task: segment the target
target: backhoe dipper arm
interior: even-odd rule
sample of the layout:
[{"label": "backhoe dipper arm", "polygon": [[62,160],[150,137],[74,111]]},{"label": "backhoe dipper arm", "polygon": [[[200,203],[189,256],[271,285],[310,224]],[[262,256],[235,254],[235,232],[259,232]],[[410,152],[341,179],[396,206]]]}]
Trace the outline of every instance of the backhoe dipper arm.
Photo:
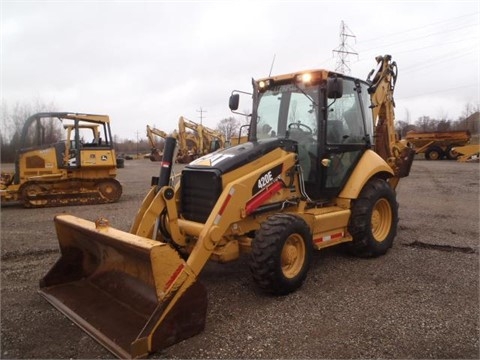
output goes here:
[{"label": "backhoe dipper arm", "polygon": [[[379,67],[372,80],[367,79],[371,84],[369,91],[371,98],[371,105],[375,130],[375,150],[389,165],[393,170],[395,175],[390,182],[391,186],[395,188],[398,182],[399,178],[408,176],[413,158],[415,152],[397,140],[394,123],[395,119],[394,109],[395,105],[393,94],[396,83],[398,71],[396,63],[391,61],[390,55],[376,57]],[[370,74],[372,76],[373,70]]]}]

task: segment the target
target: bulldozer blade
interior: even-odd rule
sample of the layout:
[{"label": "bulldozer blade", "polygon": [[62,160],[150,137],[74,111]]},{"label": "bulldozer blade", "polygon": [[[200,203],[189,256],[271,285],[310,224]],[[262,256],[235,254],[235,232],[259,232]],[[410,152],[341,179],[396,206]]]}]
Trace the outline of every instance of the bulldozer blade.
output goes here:
[{"label": "bulldozer blade", "polygon": [[116,356],[120,358],[140,358],[200,333],[204,329],[207,305],[207,297],[205,287],[196,281],[184,289],[180,286],[174,287],[178,279],[186,277],[185,270],[186,264],[169,244],[138,236],[111,228],[103,220],[95,223],[68,215],[60,215],[55,218],[55,223],[61,254],[60,258],[40,282],[40,294],[49,302]]}]

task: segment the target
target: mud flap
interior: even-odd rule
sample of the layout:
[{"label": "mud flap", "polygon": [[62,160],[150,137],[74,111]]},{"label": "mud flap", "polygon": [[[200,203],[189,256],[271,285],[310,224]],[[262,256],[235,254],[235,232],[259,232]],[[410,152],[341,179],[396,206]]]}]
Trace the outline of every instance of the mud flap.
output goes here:
[{"label": "mud flap", "polygon": [[39,293],[54,306],[115,355],[121,358],[134,358],[145,357],[150,353],[169,346],[199,333],[204,330],[207,305],[206,289],[187,271],[185,263],[170,245],[114,229],[103,223],[95,223],[68,215],[61,215],[54,218],[61,252],[61,257],[41,281]]}]

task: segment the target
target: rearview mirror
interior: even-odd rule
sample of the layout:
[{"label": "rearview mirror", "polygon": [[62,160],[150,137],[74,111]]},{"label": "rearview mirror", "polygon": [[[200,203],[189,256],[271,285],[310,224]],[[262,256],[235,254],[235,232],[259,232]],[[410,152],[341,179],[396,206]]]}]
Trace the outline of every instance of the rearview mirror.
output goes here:
[{"label": "rearview mirror", "polygon": [[229,99],[229,106],[230,110],[234,111],[238,109],[239,105],[239,95],[238,93],[236,94],[232,94]]},{"label": "rearview mirror", "polygon": [[335,77],[331,77],[327,79],[327,97],[330,99],[334,99],[341,98],[343,95],[343,81],[341,78]]}]

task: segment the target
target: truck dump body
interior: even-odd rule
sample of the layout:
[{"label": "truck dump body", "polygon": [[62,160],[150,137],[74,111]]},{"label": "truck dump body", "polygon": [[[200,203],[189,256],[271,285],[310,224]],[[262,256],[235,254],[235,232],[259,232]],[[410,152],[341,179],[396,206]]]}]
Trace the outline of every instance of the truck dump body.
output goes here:
[{"label": "truck dump body", "polygon": [[452,131],[430,132],[421,132],[409,131],[405,137],[404,140],[408,142],[410,146],[414,148],[417,154],[424,153],[427,160],[435,160],[440,159],[446,156],[449,160],[457,158],[451,148],[455,146],[465,146],[470,140],[470,131]]}]

